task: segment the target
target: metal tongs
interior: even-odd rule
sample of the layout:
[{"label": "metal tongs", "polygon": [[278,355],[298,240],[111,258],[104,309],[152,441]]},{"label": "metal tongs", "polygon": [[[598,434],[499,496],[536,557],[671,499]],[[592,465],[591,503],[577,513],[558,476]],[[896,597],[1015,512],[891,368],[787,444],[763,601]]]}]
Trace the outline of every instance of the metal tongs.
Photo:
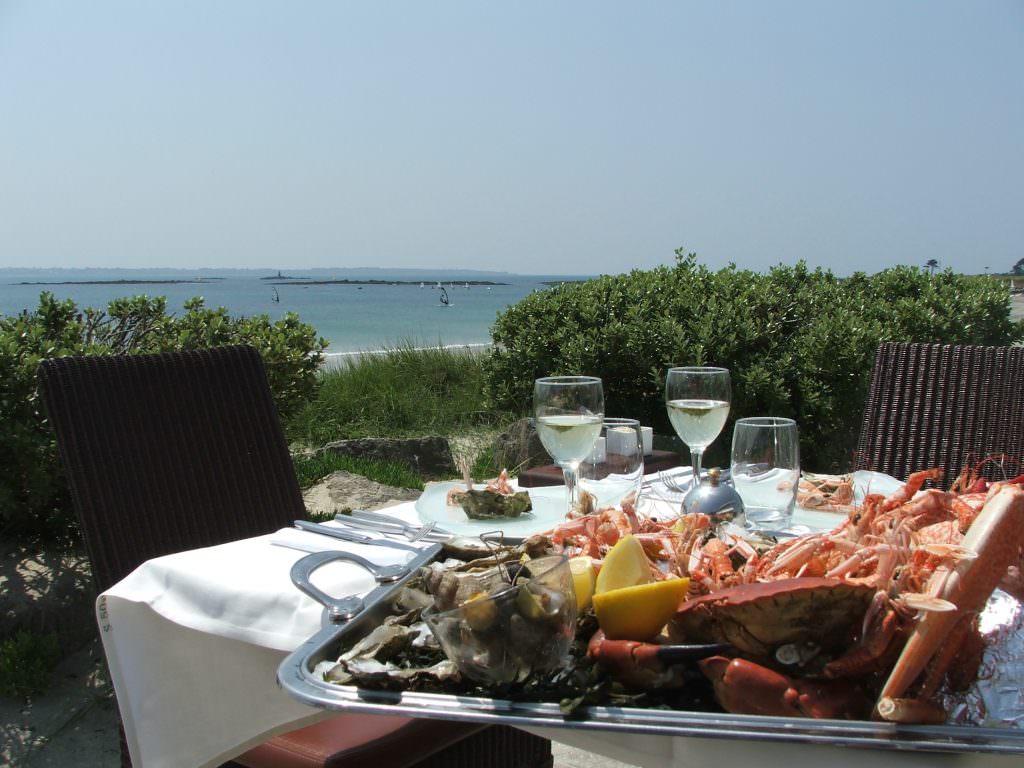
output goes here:
[{"label": "metal tongs", "polygon": [[[418,553],[407,562],[400,565],[379,565],[351,552],[343,551],[327,551],[310,554],[297,561],[291,568],[290,578],[298,589],[326,607],[326,620],[332,625],[343,625],[385,600],[423,566],[436,558],[442,548],[439,542],[425,547],[407,547]],[[323,565],[339,560],[349,561],[362,567],[373,576],[377,584],[365,597],[351,596],[334,598],[312,584],[311,579],[313,573]],[[370,539],[376,544],[385,544],[382,540]]]}]

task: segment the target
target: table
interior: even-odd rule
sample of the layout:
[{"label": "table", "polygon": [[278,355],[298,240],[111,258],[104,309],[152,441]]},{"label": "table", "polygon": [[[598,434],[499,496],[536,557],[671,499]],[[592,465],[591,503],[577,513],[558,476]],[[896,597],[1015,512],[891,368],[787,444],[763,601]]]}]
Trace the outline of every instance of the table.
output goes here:
[{"label": "table", "polygon": [[[383,563],[394,550],[345,544],[315,535],[288,529],[278,533],[150,560],[97,599],[97,616],[134,764],[139,768],[216,766],[267,738],[333,716],[298,703],[276,686],[276,670],[283,657],[321,627],[321,606],[292,588],[287,571],[305,553],[276,545],[281,542],[310,549],[349,548]],[[1019,756],[911,754],[792,745],[530,727],[538,735],[649,768],[757,764],[759,768],[788,767],[798,761],[851,768],[889,764],[899,768],[929,765],[988,768],[1021,764]],[[335,595],[370,590],[373,580],[357,566],[336,562],[319,571],[318,585]],[[388,509],[389,513],[410,522],[417,520],[413,502]]]}]

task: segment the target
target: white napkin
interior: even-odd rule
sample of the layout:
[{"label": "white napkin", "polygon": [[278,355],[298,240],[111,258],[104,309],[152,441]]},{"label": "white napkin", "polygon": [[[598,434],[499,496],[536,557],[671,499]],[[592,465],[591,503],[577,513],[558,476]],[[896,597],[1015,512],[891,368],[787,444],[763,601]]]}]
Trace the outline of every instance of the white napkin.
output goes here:
[{"label": "white napkin", "polygon": [[[380,565],[405,563],[411,553],[392,548],[351,544],[325,536],[289,528],[267,535],[150,560],[104,594],[109,598],[144,604],[168,620],[191,629],[281,651],[290,651],[321,628],[323,606],[299,591],[290,580],[290,568],[307,552],[346,549]],[[374,578],[361,566],[341,560],[324,566],[313,575],[314,584],[329,594],[337,596],[364,594],[375,586]]]},{"label": "white napkin", "polygon": [[[192,768],[218,765],[267,737],[332,716],[329,712],[302,705],[276,685],[276,670],[286,654],[320,630],[324,607],[299,591],[291,582],[289,570],[306,552],[346,549],[382,565],[404,562],[410,554],[397,549],[349,544],[329,537],[289,528],[264,536],[149,560],[97,599],[97,616],[134,764],[143,768]],[[326,564],[313,575],[314,583],[330,595],[365,594],[376,582],[363,568],[348,562]],[[388,512],[405,521],[416,520],[413,503]]]}]

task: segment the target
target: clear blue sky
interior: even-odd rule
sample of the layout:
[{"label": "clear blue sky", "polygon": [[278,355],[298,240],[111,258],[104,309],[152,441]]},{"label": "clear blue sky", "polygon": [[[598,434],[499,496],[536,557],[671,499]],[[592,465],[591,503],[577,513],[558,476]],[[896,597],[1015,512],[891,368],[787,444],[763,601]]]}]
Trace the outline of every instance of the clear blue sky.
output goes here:
[{"label": "clear blue sky", "polygon": [[730,261],[755,270],[800,259],[844,273],[934,259],[961,272],[1003,271],[1024,255],[1024,3],[1019,0],[835,2],[558,2],[553,0],[512,2],[189,2],[0,0],[0,266],[451,267],[558,273],[618,272],[672,261],[674,248],[685,245],[713,268]]}]

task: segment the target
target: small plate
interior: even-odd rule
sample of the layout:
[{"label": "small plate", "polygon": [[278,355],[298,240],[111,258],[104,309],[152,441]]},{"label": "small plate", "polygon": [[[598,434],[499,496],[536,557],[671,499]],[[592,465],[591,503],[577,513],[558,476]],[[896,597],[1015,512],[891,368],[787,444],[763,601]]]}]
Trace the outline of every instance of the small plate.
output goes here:
[{"label": "small plate", "polygon": [[[422,522],[436,522],[438,526],[457,534],[475,536],[486,532],[499,530],[509,537],[524,537],[548,530],[564,520],[567,507],[565,486],[540,487],[528,489],[533,510],[517,518],[508,518],[485,520],[471,520],[460,507],[447,505],[446,500],[449,491],[457,487],[464,488],[464,482],[452,481],[429,485],[414,506]],[[477,483],[473,489],[482,490],[486,486]]]}]

